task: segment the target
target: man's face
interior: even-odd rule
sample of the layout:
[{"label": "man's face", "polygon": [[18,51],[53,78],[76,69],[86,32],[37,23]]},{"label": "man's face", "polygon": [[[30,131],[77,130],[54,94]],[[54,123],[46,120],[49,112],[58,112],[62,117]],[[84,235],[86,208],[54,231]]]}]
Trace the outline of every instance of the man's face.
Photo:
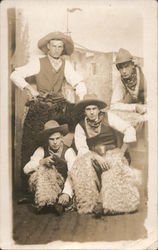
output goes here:
[{"label": "man's face", "polygon": [[95,105],[88,105],[85,109],[85,114],[88,119],[92,121],[94,121],[98,119],[98,115],[100,111],[98,107]]},{"label": "man's face", "polygon": [[62,41],[60,40],[50,40],[48,44],[47,45],[47,46],[49,50],[49,55],[53,57],[54,58],[58,59],[62,54],[64,47],[64,45]]},{"label": "man's face", "polygon": [[55,132],[57,133],[53,133],[52,136],[51,134],[48,141],[50,149],[54,151],[54,152],[58,150],[62,144],[62,136],[60,132]]},{"label": "man's face", "polygon": [[118,69],[120,73],[122,78],[124,79],[128,79],[131,75],[133,71],[134,66],[132,62],[126,62],[118,65]]}]

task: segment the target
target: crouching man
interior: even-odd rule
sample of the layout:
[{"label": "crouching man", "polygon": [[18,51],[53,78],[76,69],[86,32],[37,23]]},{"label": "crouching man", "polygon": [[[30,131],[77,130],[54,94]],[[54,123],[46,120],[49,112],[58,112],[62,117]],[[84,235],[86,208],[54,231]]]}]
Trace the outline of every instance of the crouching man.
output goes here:
[{"label": "crouching man", "polygon": [[[29,162],[25,165],[24,169],[24,173],[29,176],[29,190],[33,193],[34,197],[34,205],[38,212],[42,212],[45,207],[53,208],[58,214],[62,213],[64,207],[69,205],[70,197],[66,192],[66,187],[64,190],[64,184],[67,177],[67,163],[65,157],[68,148],[63,142],[63,138],[68,132],[68,127],[66,124],[60,126],[55,120],[51,120],[44,124],[44,130],[39,134],[40,140],[40,145],[34,153],[31,158]],[[62,193],[63,189],[65,193]]]},{"label": "crouching man", "polygon": [[[84,112],[85,118],[76,125],[74,139],[77,155],[76,159],[73,152],[71,158],[75,159],[73,164],[69,171],[69,175],[72,183],[72,187],[75,195],[77,209],[79,213],[90,213],[94,212],[96,215],[100,214],[130,212],[137,210],[139,203],[139,194],[137,186],[140,182],[140,175],[139,171],[129,166],[128,162],[124,155],[126,151],[128,143],[136,141],[136,131],[128,122],[124,121],[114,114],[110,112],[101,112],[101,109],[106,108],[106,103],[100,100],[94,95],[86,95],[83,100],[76,104],[75,108],[75,112],[79,113]],[[121,149],[117,147],[117,143],[116,139],[115,130],[116,130],[124,134],[124,143]]]}]

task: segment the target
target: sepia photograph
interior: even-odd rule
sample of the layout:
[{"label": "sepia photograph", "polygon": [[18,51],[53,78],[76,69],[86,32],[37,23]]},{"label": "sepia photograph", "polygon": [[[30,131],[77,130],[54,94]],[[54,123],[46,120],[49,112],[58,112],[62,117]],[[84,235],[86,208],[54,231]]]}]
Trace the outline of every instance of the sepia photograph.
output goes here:
[{"label": "sepia photograph", "polygon": [[7,0],[1,2],[0,7],[0,59],[1,75],[0,73],[1,104],[0,113],[1,117],[0,130],[1,137],[0,208],[1,225],[0,230],[0,249],[101,249],[128,250],[158,249],[158,215],[157,130],[157,1],[141,0],[97,0],[58,0]]}]

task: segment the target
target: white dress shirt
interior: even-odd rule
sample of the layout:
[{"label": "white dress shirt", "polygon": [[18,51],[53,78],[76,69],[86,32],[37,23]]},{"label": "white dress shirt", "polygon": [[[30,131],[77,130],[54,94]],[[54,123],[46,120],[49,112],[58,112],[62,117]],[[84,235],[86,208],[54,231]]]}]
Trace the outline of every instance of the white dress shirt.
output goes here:
[{"label": "white dress shirt", "polygon": [[[107,114],[108,114],[108,118],[109,126],[116,130],[120,132],[125,135],[124,136],[123,141],[126,143],[136,142],[136,130],[131,126],[129,122],[123,120],[113,113],[114,112],[108,111]],[[88,147],[86,139],[87,139],[85,132],[79,123],[78,125],[77,123],[75,130],[75,134],[74,136],[75,140],[75,144],[78,151],[78,155],[83,154],[89,151],[89,147]]]},{"label": "white dress shirt", "polygon": [[[28,83],[27,82],[25,79],[27,77],[35,75],[39,73],[40,71],[40,62],[39,58],[36,58],[32,60],[27,64],[21,67],[15,68],[15,71],[13,71],[10,77],[10,78],[16,85],[18,87],[22,90],[25,88]],[[64,71],[65,77],[67,81],[76,91],[76,95],[78,95],[80,99],[81,100],[82,100],[84,95],[87,93],[87,89],[83,79],[81,75],[73,69],[73,67],[71,63],[67,60],[65,60],[65,67]],[[52,61],[50,61],[51,63],[52,65]]]}]

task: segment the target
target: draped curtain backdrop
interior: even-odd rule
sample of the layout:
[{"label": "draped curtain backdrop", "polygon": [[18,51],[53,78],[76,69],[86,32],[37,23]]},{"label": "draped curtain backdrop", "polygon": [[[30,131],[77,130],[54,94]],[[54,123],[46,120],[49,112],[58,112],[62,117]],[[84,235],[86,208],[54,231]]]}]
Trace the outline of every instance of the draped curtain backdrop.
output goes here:
[{"label": "draped curtain backdrop", "polygon": [[[21,183],[21,148],[22,130],[24,118],[25,114],[27,111],[25,107],[25,103],[28,97],[26,91],[21,91],[19,88],[15,87],[15,104],[13,112],[14,112],[14,116],[15,118],[13,122],[12,127],[15,131],[12,131],[14,136],[13,141],[14,145],[14,161],[13,166],[14,164],[13,176],[14,186],[17,190],[20,187]],[[11,68],[14,69],[17,67],[25,65],[28,62],[29,58],[29,36],[28,25],[27,20],[24,15],[23,10],[19,9],[16,9],[15,12],[15,38],[11,37],[11,39],[15,39],[15,49],[13,55],[11,59]]]}]

